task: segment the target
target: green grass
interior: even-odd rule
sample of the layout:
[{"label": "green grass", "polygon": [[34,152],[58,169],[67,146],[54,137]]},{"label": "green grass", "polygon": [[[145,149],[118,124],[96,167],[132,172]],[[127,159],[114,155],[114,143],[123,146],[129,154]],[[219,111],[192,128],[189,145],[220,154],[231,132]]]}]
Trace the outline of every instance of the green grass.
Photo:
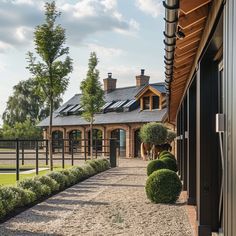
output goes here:
[{"label": "green grass", "polygon": [[[15,185],[16,183],[16,174],[14,173],[10,173],[12,174],[0,174],[0,185]],[[25,178],[36,176],[36,173],[31,173],[29,174],[20,174],[20,180],[24,179]],[[0,165],[0,168],[15,168],[15,165]],[[51,171],[49,170],[42,170],[44,171],[39,171],[39,176],[44,175]],[[25,165],[20,167],[21,168],[31,168],[35,169],[35,166],[29,165]],[[54,170],[56,171],[58,170],[62,170],[62,167],[60,166],[54,166]],[[65,164],[65,169],[69,168],[72,166],[66,165]],[[46,166],[40,166],[40,168],[44,168],[49,166],[44,165]]]}]

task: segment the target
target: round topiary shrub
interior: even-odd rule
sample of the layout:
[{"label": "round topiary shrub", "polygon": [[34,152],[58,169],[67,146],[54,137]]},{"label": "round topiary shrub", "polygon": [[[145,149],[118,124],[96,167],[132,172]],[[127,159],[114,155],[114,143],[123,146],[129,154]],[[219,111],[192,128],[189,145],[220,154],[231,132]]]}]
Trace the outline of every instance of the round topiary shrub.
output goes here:
[{"label": "round topiary shrub", "polygon": [[147,167],[147,174],[148,176],[152,174],[153,172],[161,169],[165,169],[166,168],[166,164],[161,160],[154,160],[150,161]]},{"label": "round topiary shrub", "polygon": [[159,155],[159,159],[168,158],[166,157],[171,158],[175,160],[176,160],[175,156],[171,153],[166,153],[164,154],[160,156]]},{"label": "round topiary shrub", "polygon": [[166,150],[165,150],[161,152],[160,151],[159,157],[160,157],[166,154],[169,154],[170,152]]},{"label": "round topiary shrub", "polygon": [[152,202],[157,203],[175,203],[179,196],[182,188],[182,186],[181,182],[179,178],[175,172],[167,169],[162,169],[152,173],[148,178],[146,184],[146,188],[145,186],[147,196]]},{"label": "round topiary shrub", "polygon": [[162,158],[161,161],[162,161],[166,164],[166,168],[175,172],[179,171],[178,170],[178,169],[177,165],[176,160],[173,159],[168,157],[164,157],[166,158]]}]

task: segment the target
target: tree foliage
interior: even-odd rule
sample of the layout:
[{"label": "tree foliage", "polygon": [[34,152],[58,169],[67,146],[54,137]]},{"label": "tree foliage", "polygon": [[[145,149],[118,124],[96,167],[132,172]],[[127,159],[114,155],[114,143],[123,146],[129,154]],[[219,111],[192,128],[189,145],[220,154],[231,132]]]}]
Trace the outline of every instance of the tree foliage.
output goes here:
[{"label": "tree foliage", "polygon": [[148,123],[142,126],[140,132],[140,137],[142,141],[142,142],[147,143],[154,145],[158,145],[166,143],[167,133],[167,128],[163,125],[159,123],[153,122],[149,123]]},{"label": "tree foliage", "polygon": [[[9,97],[7,102],[7,106],[2,116],[4,124],[11,126],[18,122],[19,123],[25,122],[27,120],[31,121],[32,124],[36,124],[39,121],[45,118],[49,115],[49,104],[43,99],[35,93],[37,87],[37,83],[34,79],[29,79],[24,81],[20,81],[18,84],[13,87],[13,95]],[[54,100],[54,105],[55,109],[59,107],[62,101],[63,100],[59,97]]]},{"label": "tree foliage", "polygon": [[101,108],[104,104],[104,92],[102,88],[102,86],[99,80],[99,72],[96,68],[97,64],[98,64],[98,60],[95,52],[92,52],[90,56],[88,67],[89,67],[86,79],[82,81],[80,88],[82,92],[81,103],[83,110],[82,116],[89,122],[92,122],[94,118],[94,114],[98,112],[100,112]]},{"label": "tree foliage", "polygon": [[169,143],[173,142],[176,137],[176,132],[175,132],[171,130],[167,130],[167,142]]},{"label": "tree foliage", "polygon": [[[89,122],[90,122],[90,134],[93,134],[93,127],[94,117],[95,113],[100,112],[101,109],[104,104],[104,91],[102,90],[102,86],[99,80],[99,72],[96,68],[97,64],[98,64],[98,60],[95,52],[90,53],[90,57],[88,65],[89,69],[88,70],[86,79],[82,81],[80,89],[82,90],[81,104],[83,108],[82,116]],[[93,155],[93,135],[90,135],[90,147],[91,159]]]},{"label": "tree foliage", "polygon": [[7,139],[13,139],[17,138],[26,139],[33,139],[42,138],[42,133],[41,129],[37,127],[28,119],[23,122],[17,122],[12,126],[10,126],[6,124],[4,124],[1,132],[2,134],[2,138]]},{"label": "tree foliage", "polygon": [[32,52],[28,52],[28,68],[30,72],[33,76],[33,79],[37,81],[38,85],[36,91],[39,96],[44,99],[49,103],[50,110],[49,115],[49,146],[50,164],[51,170],[53,169],[52,152],[52,125],[54,102],[56,98],[60,97],[65,91],[68,85],[69,81],[68,74],[72,72],[72,59],[68,56],[69,52],[69,48],[65,46],[66,38],[65,33],[65,29],[60,26],[62,25],[56,24],[56,21],[61,14],[61,13],[57,11],[55,1],[45,4],[45,22],[42,24],[36,27],[34,34],[35,51],[39,57],[39,59],[36,58]]}]

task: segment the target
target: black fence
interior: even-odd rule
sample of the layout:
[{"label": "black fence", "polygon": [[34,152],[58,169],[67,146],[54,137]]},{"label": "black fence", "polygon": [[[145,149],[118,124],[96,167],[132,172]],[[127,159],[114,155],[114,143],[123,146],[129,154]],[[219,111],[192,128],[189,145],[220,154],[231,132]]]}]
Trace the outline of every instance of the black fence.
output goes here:
[{"label": "black fence", "polygon": [[[16,180],[19,180],[20,170],[20,165],[23,166],[29,161],[33,162],[33,166],[35,166],[36,176],[39,172],[39,162],[44,163],[47,167],[49,163],[49,140],[44,139],[30,140],[22,139],[6,140],[0,139],[0,164],[5,163],[15,163]],[[62,168],[65,168],[65,162],[69,160],[73,167],[75,160],[87,160],[91,158],[90,151],[90,140],[86,139],[81,139],[77,140],[71,139],[58,139],[52,141],[53,158],[53,162],[60,161]],[[102,156],[110,159],[113,168],[116,164],[117,149],[119,146],[117,140],[113,139],[93,139],[93,157],[98,158],[98,156]]]}]

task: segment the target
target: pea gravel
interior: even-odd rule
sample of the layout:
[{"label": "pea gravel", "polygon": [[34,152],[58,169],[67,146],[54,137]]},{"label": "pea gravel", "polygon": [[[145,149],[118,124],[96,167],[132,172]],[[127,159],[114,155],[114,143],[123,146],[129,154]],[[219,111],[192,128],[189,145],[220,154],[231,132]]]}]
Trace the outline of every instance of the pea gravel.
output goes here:
[{"label": "pea gravel", "polygon": [[56,195],[37,205],[0,225],[0,236],[13,236],[34,235],[41,236],[54,235],[52,236],[67,235],[76,236],[81,235],[86,236],[119,235],[136,236],[140,235],[147,236],[191,236],[192,234],[185,207],[185,202],[181,198],[175,205],[153,204],[147,199],[145,194],[146,168],[147,162],[140,160],[121,159],[118,168],[114,168],[99,174]]}]

